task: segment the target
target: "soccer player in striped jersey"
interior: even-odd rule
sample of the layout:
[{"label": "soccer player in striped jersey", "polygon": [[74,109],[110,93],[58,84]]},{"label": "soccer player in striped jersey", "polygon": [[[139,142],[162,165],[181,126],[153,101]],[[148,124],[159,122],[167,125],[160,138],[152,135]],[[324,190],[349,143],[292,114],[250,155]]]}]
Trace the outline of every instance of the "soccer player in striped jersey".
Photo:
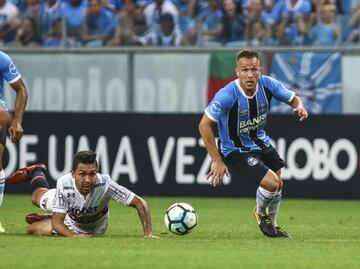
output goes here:
[{"label": "soccer player in striped jersey", "polygon": [[[3,168],[3,157],[6,141],[6,136],[8,131],[11,141],[14,143],[20,140],[23,134],[22,122],[23,116],[27,102],[28,97],[26,87],[24,83],[18,70],[14,64],[11,58],[4,52],[0,51],[0,106],[3,110],[1,118],[4,119],[3,115],[7,114],[8,120],[4,121],[2,120],[0,128],[0,205],[2,204],[5,186],[5,174]],[[11,87],[16,93],[16,96],[14,110],[14,116],[11,118],[7,112],[7,106],[5,98],[4,87],[4,80],[8,82]],[[5,231],[0,222],[0,233],[6,232]]]},{"label": "soccer player in striped jersey", "polygon": [[[199,130],[208,152],[212,160],[211,168],[208,177],[214,187],[220,185],[225,174],[229,176],[229,171],[234,174],[238,173],[243,177],[259,185],[256,194],[256,206],[254,210],[254,214],[260,229],[268,237],[290,237],[287,233],[277,225],[276,219],[279,209],[282,194],[283,182],[281,178],[281,168],[284,167],[284,162],[270,143],[270,139],[264,130],[270,107],[271,97],[290,105],[301,122],[309,116],[301,99],[295,93],[273,78],[261,74],[262,70],[258,52],[251,50],[242,50],[237,53],[235,72],[238,78],[219,90],[207,107],[199,125]],[[220,139],[216,142],[213,127],[216,123]]]},{"label": "soccer player in striped jersey", "polygon": [[112,199],[121,204],[133,207],[136,209],[143,227],[144,237],[151,238],[158,238],[153,235],[149,209],[145,200],[124,187],[118,184],[107,175],[104,175],[97,172],[98,167],[96,159],[96,153],[89,150],[78,152],[74,157],[72,171],[58,179],[56,189],[48,189],[49,185],[46,179],[45,172],[46,168],[44,164],[37,164],[15,171],[8,179],[10,184],[17,184],[26,182],[30,182],[33,190],[32,197],[33,204],[52,214],[42,214],[34,213],[27,216],[26,221],[31,224],[28,228],[28,233],[35,235],[50,235],[57,234],[68,237],[88,237],[94,235],[105,233],[108,225],[109,211],[109,204]]}]

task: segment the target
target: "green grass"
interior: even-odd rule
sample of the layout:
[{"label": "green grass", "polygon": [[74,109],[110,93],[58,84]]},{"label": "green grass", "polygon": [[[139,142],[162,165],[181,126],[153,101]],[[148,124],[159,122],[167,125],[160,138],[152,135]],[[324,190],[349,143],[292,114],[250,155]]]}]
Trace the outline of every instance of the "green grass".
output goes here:
[{"label": "green grass", "polygon": [[[151,240],[143,238],[141,226],[135,210],[112,203],[109,228],[106,235],[87,239],[82,239],[55,237],[33,237],[25,234],[26,225],[24,215],[38,210],[30,203],[30,196],[6,195],[3,205],[0,209],[0,219],[7,230],[6,234],[0,234],[0,268],[35,268],[39,269],[50,268],[168,268],[305,268],[360,268],[360,229],[359,225],[360,215],[360,201],[293,200],[284,199],[278,221],[284,229],[292,234],[292,239],[272,239],[264,237],[260,232],[252,216],[254,199],[188,198],[163,198],[145,197],[151,209],[154,232],[162,238]],[[177,236],[168,232],[163,223],[163,213],[170,204],[181,201],[188,202],[194,206],[199,216],[198,225],[190,235]]]}]

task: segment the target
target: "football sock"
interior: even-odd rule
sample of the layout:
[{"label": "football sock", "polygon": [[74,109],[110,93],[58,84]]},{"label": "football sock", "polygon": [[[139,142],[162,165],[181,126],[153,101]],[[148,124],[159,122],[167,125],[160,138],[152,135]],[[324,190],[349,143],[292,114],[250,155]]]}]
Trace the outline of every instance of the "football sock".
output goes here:
[{"label": "football sock", "polygon": [[276,192],[271,192],[259,186],[256,193],[256,213],[257,213],[263,216],[267,215],[266,209],[274,198],[274,197],[276,194]]},{"label": "football sock", "polygon": [[277,223],[276,221],[277,215],[279,211],[281,200],[282,194],[281,190],[277,192],[273,199],[270,203],[268,209],[268,214],[272,222],[273,226],[277,227]]},{"label": "football sock", "polygon": [[0,173],[0,206],[2,203],[4,194],[5,184],[5,175],[4,170],[1,170]]},{"label": "football sock", "polygon": [[49,185],[43,170],[42,169],[38,169],[33,172],[31,182],[30,182],[33,193],[36,189],[41,188],[49,188]]}]

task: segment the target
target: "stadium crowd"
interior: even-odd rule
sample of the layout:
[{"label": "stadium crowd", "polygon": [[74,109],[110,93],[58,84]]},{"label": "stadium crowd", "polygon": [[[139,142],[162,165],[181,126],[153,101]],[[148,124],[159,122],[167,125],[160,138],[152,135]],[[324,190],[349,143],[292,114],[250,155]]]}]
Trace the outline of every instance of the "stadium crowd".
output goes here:
[{"label": "stadium crowd", "polygon": [[225,46],[230,47],[253,46],[307,45],[312,46],[357,46],[360,41],[360,0],[0,0],[0,47],[54,47],[149,46],[201,46],[210,47]]}]

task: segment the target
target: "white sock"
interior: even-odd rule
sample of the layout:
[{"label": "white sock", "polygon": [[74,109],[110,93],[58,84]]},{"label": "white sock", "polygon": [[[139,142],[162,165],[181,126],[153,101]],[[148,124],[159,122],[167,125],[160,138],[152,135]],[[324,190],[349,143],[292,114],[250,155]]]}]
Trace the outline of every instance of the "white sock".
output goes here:
[{"label": "white sock", "polygon": [[0,205],[2,205],[3,198],[4,194],[5,186],[5,175],[4,170],[0,170]]},{"label": "white sock", "polygon": [[267,214],[266,210],[269,205],[273,199],[276,194],[276,192],[271,192],[259,186],[256,193],[256,213],[257,213],[263,216],[267,215]]},{"label": "white sock", "polygon": [[277,226],[277,222],[276,221],[280,206],[282,194],[281,190],[279,191],[278,191],[274,197],[274,198],[269,205],[268,210],[268,214],[270,218],[272,221],[273,226],[275,227]]}]

